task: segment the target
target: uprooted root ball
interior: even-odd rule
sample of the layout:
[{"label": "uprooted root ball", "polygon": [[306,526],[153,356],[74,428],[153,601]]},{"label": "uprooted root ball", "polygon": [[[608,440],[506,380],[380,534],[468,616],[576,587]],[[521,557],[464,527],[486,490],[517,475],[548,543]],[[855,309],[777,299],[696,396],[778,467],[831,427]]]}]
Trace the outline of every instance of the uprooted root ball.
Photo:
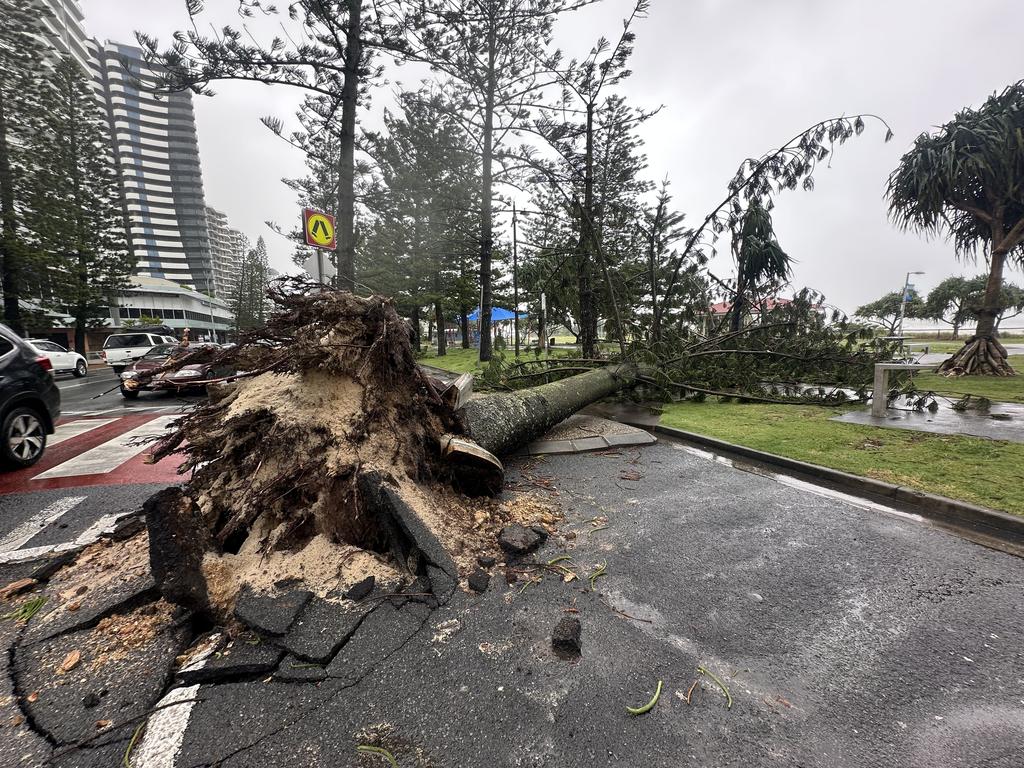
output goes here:
[{"label": "uprooted root ball", "polygon": [[[389,299],[307,288],[296,292],[274,291],[272,297],[279,307],[265,329],[245,335],[238,347],[221,352],[217,363],[249,371],[232,382],[211,386],[210,402],[180,418],[172,435],[155,448],[157,458],[177,451],[186,455],[182,471],[193,473],[183,492],[197,510],[213,548],[202,561],[210,598],[223,612],[242,583],[303,579],[319,593],[360,578],[365,569],[387,583],[401,578],[404,565],[392,559],[394,528],[379,524],[361,503],[358,477],[372,471],[390,482],[426,520],[428,527],[454,541],[462,530],[471,537],[478,522],[468,504],[435,505],[430,499],[448,497],[449,471],[440,457],[441,435],[464,432],[457,418],[413,360],[408,323],[400,317]],[[436,520],[439,507],[450,513],[446,520]]]}]

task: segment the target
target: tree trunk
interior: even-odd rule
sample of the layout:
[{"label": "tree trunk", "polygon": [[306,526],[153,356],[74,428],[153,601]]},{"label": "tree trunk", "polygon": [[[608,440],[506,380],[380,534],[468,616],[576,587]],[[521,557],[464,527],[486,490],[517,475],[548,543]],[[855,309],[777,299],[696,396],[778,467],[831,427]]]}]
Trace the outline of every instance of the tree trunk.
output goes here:
[{"label": "tree trunk", "polygon": [[740,275],[743,269],[743,264],[740,263],[737,276],[737,285],[730,316],[730,332],[736,332],[740,330],[742,323],[742,318],[744,310],[744,296],[745,286]]},{"label": "tree trunk", "polygon": [[356,135],[356,113],[362,65],[361,15],[363,0],[346,0],[349,13],[344,66],[344,79],[341,94],[342,108],[341,129],[339,138],[337,236],[337,272],[338,288],[355,292],[355,165],[354,158]]},{"label": "tree trunk", "polygon": [[491,271],[493,244],[493,212],[492,208],[494,119],[496,84],[496,56],[497,38],[493,23],[489,28],[488,45],[488,66],[484,113],[482,164],[480,267],[480,296],[479,319],[480,337],[479,360],[483,362],[489,361],[492,356],[492,335],[491,331],[492,297]]},{"label": "tree trunk", "polygon": [[597,351],[597,316],[592,271],[594,235],[593,162],[593,105],[588,103],[586,129],[584,179],[584,198],[580,218],[580,245],[578,251],[577,273],[580,308],[580,331],[581,353],[584,358],[595,358]]},{"label": "tree trunk", "polygon": [[636,379],[637,371],[634,366],[625,364],[599,369],[528,389],[512,392],[495,394],[471,400],[461,412],[471,436],[482,448],[499,457],[507,454],[539,437],[557,424],[587,405],[608,396],[629,385]]},{"label": "tree trunk", "polygon": [[661,332],[661,320],[658,302],[656,265],[657,249],[657,230],[660,225],[660,219],[662,207],[659,203],[649,239],[648,248],[648,275],[651,298],[652,320],[650,335],[651,341],[656,344],[660,342]]},{"label": "tree trunk", "polygon": [[447,344],[446,331],[446,326],[443,307],[441,301],[436,301],[434,307],[435,320],[437,331],[437,356],[441,357],[446,355]]},{"label": "tree trunk", "polygon": [[0,286],[3,292],[4,322],[18,335],[24,336],[25,332],[19,302],[21,292],[20,275],[20,255],[17,251],[17,222],[15,208],[14,182],[9,154],[8,127],[2,88],[0,88],[0,213],[2,213],[2,229],[0,229]]},{"label": "tree trunk", "polygon": [[421,351],[420,311],[419,306],[414,306],[412,310],[410,318],[411,326],[411,336],[413,348],[417,354]]},{"label": "tree trunk", "polygon": [[990,258],[990,269],[982,305],[978,312],[978,324],[974,335],[967,340],[962,348],[940,365],[939,372],[949,375],[966,375],[983,374],[1005,376],[1014,375],[1015,371],[1008,363],[1006,350],[995,337],[996,319],[1000,313],[1000,295],[1002,287],[1002,275],[1007,252],[1000,242],[1006,236],[1000,223],[993,223],[993,242],[1001,245],[994,246]]}]

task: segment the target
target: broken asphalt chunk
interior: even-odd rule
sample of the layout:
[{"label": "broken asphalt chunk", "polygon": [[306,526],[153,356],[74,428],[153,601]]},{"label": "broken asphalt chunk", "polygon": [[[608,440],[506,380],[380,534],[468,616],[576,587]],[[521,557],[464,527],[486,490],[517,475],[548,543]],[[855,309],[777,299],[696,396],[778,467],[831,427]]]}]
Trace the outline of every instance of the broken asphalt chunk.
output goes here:
[{"label": "broken asphalt chunk", "polygon": [[347,611],[341,606],[314,596],[286,635],[278,643],[292,654],[304,660],[324,664],[332,658],[356,630],[365,615],[365,611]]},{"label": "broken asphalt chunk", "polygon": [[350,600],[358,602],[362,600],[372,592],[375,586],[375,576],[371,575],[358,582],[348,589],[344,594],[344,598]]},{"label": "broken asphalt chunk", "polygon": [[284,635],[313,596],[309,590],[291,590],[277,596],[255,592],[250,585],[244,585],[238,595],[234,611],[235,618],[258,632],[270,635]]},{"label": "broken asphalt chunk", "polygon": [[544,543],[546,536],[533,529],[517,524],[513,524],[502,529],[498,536],[498,543],[504,550],[514,555],[522,555],[527,554],[537,549]]},{"label": "broken asphalt chunk", "polygon": [[469,588],[478,593],[482,593],[486,591],[488,587],[490,579],[490,575],[481,569],[477,569],[468,577],[467,581]]}]

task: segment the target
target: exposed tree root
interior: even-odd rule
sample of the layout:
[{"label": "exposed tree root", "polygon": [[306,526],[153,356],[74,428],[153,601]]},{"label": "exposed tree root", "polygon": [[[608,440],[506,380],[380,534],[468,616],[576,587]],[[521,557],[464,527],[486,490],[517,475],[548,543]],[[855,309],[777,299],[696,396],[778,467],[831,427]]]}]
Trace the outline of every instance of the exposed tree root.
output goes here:
[{"label": "exposed tree root", "polygon": [[981,375],[1014,376],[1015,370],[1009,365],[1007,351],[999,341],[993,337],[981,337],[975,336],[968,339],[961,349],[939,367],[939,372],[948,376]]}]

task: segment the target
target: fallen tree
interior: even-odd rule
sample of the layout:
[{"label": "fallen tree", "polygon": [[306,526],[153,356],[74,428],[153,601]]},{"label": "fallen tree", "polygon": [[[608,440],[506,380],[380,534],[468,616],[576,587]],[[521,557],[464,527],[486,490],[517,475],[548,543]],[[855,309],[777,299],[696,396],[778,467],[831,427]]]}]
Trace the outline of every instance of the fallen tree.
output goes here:
[{"label": "fallen tree", "polygon": [[[410,343],[410,327],[387,298],[326,290],[292,281],[270,292],[278,308],[264,328],[244,334],[236,347],[215,352],[214,363],[242,372],[208,384],[210,401],[180,417],[153,450],[154,461],[173,454],[185,455],[180,472],[192,474],[183,486],[154,496],[147,509],[152,568],[165,597],[226,621],[240,589],[272,590],[278,584],[300,582],[313,591],[343,590],[369,575],[397,590],[419,581],[419,592],[448,592],[481,551],[494,547],[494,533],[515,515],[461,494],[501,489],[501,457],[578,410],[634,381],[636,368],[624,365],[541,386],[530,392],[501,393],[474,398],[463,408],[417,366]],[[173,366],[189,365],[195,353],[210,359],[207,349],[177,357]]]}]

